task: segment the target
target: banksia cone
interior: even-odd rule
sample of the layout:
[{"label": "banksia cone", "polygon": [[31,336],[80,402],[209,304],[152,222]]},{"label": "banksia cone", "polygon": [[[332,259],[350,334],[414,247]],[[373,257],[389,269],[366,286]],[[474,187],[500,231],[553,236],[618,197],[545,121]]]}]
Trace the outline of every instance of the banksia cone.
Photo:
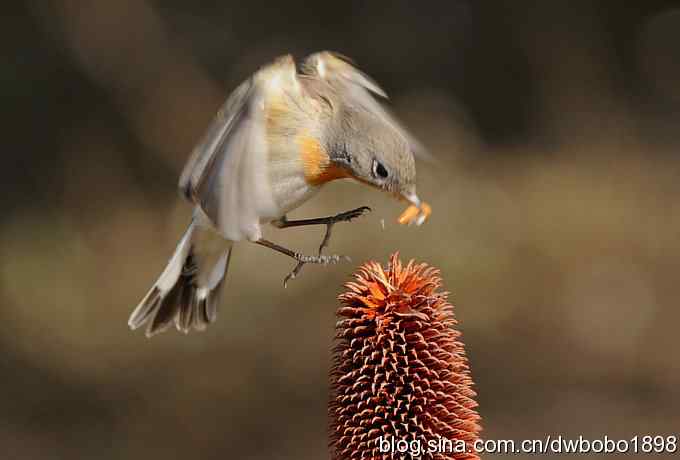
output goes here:
[{"label": "banksia cone", "polygon": [[[438,292],[441,282],[438,269],[411,261],[404,267],[395,253],[386,269],[376,262],[369,262],[360,268],[353,281],[346,284],[347,291],[339,297],[342,305],[339,309],[333,367],[331,371],[330,436],[331,458],[340,460],[405,458],[446,459],[478,458],[471,447],[481,429],[467,360],[459,332],[454,327],[457,323],[445,292]],[[420,452],[393,451],[398,444],[420,447]],[[450,444],[438,444],[437,452],[427,450],[428,442],[448,440]],[[465,446],[465,451],[451,445]]]}]

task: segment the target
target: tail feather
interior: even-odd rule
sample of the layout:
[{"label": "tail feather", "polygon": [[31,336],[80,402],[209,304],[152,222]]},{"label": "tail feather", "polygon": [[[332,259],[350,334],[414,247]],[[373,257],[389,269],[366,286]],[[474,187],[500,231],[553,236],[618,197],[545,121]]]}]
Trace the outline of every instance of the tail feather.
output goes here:
[{"label": "tail feather", "polygon": [[199,264],[196,256],[195,241],[196,225],[192,223],[180,242],[167,266],[157,281],[130,316],[128,323],[133,330],[147,324],[146,336],[150,337],[165,330],[174,323],[177,330],[187,333],[192,329],[203,330],[217,318],[217,306],[220,289],[227,271],[232,247],[225,248],[213,267],[208,267],[209,272],[205,282],[199,281]]},{"label": "tail feather", "polygon": [[181,308],[180,300],[181,298],[181,293],[184,287],[181,278],[180,279],[171,290],[167,293],[165,297],[161,297],[158,308],[157,308],[153,317],[149,320],[149,324],[147,330],[147,337],[157,333],[165,331],[171,324],[176,315],[178,315]]},{"label": "tail feather", "polygon": [[182,296],[180,300],[180,305],[186,305],[188,308],[181,308],[178,315],[175,316],[176,328],[186,334],[191,329],[195,307],[195,298],[197,290],[196,286],[192,284],[187,284],[182,292]]},{"label": "tail feather", "polygon": [[161,297],[160,296],[160,291],[157,286],[154,285],[131,315],[128,324],[134,330],[147,321],[148,318],[154,314],[160,304]]}]

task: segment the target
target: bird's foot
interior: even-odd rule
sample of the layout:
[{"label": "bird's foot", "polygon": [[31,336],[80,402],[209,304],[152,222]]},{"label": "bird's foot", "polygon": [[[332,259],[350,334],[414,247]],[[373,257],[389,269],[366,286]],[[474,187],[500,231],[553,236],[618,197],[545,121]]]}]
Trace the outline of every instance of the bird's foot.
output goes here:
[{"label": "bird's foot", "polygon": [[298,253],[295,253],[293,257],[298,262],[294,268],[284,279],[283,283],[286,288],[289,280],[296,278],[304,265],[309,264],[329,265],[338,263],[343,260],[348,262],[352,260],[348,256],[334,255],[326,255],[310,256]]}]

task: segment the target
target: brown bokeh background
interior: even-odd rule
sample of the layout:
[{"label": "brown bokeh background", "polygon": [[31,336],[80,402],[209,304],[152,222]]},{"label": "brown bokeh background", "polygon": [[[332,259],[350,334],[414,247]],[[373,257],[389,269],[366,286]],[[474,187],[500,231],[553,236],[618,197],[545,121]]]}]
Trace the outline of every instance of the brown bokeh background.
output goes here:
[{"label": "brown bokeh background", "polygon": [[[542,438],[546,435],[628,438],[637,434],[677,434],[680,429],[680,310],[678,303],[680,204],[680,6],[672,2],[560,1],[472,2],[335,2],[335,6],[298,1],[201,2],[39,0],[5,5],[0,30],[4,152],[0,226],[0,391],[0,446],[6,459],[313,459],[326,458],[327,377],[337,295],[357,263],[369,259],[385,260],[393,250],[440,267],[458,313],[478,391],[486,439]],[[184,336],[173,331],[150,340],[127,329],[127,316],[161,271],[190,218],[190,208],[177,197],[176,180],[187,155],[228,92],[261,64],[288,51],[299,57],[322,48],[350,56],[389,91],[392,107],[440,160],[437,165],[419,164],[419,194],[434,206],[433,218],[420,228],[403,228],[394,223],[403,206],[387,196],[351,183],[334,183],[292,217],[325,215],[363,205],[375,208],[369,217],[336,228],[331,250],[353,257],[355,264],[308,268],[284,290],[281,281],[292,262],[265,249],[246,244],[237,247],[217,323],[204,333]],[[275,241],[312,253],[321,235],[321,228],[270,232]]]}]

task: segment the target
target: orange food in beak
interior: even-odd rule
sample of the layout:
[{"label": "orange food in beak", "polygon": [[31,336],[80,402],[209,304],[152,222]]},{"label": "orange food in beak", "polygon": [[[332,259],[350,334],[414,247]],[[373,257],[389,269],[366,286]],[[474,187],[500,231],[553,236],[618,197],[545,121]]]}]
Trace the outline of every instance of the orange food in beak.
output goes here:
[{"label": "orange food in beak", "polygon": [[430,215],[432,211],[431,207],[426,203],[422,202],[419,208],[414,205],[410,205],[399,217],[398,222],[401,224],[414,224],[419,225],[423,223]]}]

